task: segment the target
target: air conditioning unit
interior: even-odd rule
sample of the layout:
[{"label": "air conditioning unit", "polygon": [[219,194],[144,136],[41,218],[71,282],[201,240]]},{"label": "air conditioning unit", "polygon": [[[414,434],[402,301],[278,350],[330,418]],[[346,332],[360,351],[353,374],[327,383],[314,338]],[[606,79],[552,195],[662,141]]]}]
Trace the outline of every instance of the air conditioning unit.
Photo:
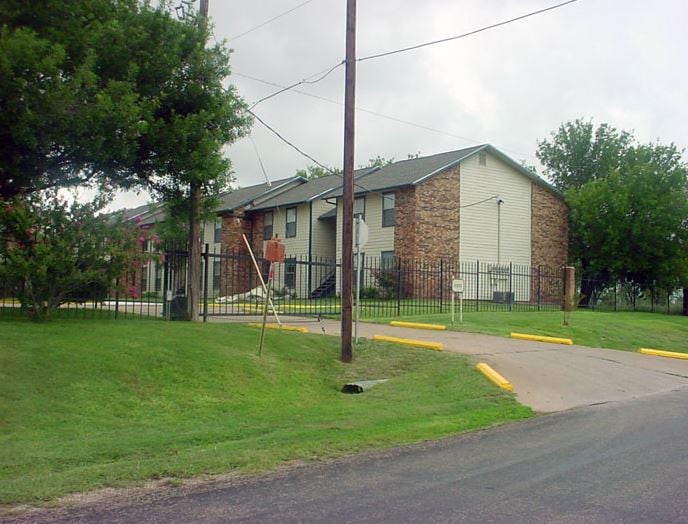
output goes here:
[{"label": "air conditioning unit", "polygon": [[501,304],[508,304],[513,303],[514,299],[514,292],[493,291],[493,302]]}]

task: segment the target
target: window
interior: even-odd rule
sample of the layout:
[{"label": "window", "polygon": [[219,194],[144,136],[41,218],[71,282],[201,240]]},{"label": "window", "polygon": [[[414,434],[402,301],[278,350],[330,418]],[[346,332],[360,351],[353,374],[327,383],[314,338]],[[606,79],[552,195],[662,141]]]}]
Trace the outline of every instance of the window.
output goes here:
[{"label": "window", "polygon": [[216,293],[220,290],[221,276],[221,260],[214,260],[212,270],[212,288]]},{"label": "window", "polygon": [[220,243],[222,239],[222,217],[216,217],[215,219],[214,236],[214,242],[216,243]]},{"label": "window", "polygon": [[360,216],[365,220],[365,196],[355,197],[353,209],[353,217]]},{"label": "window", "polygon": [[394,251],[381,251],[380,268],[383,269],[390,269],[394,268],[395,264],[395,258]]},{"label": "window", "polygon": [[297,208],[293,207],[294,208],[287,208],[286,213],[286,226],[285,237],[295,237],[297,229]]},{"label": "window", "polygon": [[160,265],[156,264],[154,265],[155,269],[155,279],[154,284],[155,288],[154,291],[159,292],[162,290],[162,277],[163,269]]},{"label": "window", "polygon": [[384,193],[382,196],[382,226],[385,227],[395,226],[395,193],[391,192],[392,193]]},{"label": "window", "polygon": [[296,258],[290,258],[285,260],[284,267],[284,286],[292,289],[296,287]]},{"label": "window", "polygon": [[478,162],[480,166],[486,166],[486,154],[483,150],[483,152],[479,152],[478,157]]},{"label": "window", "polygon": [[263,239],[266,240],[272,239],[273,235],[273,211],[268,211],[264,213],[264,216]]}]

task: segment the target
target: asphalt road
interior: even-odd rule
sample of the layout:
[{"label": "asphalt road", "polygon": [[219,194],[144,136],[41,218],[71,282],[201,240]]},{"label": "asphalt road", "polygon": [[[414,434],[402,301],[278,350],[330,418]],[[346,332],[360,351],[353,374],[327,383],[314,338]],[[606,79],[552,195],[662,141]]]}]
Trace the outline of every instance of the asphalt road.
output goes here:
[{"label": "asphalt road", "polygon": [[688,522],[688,389],[638,399],[586,407],[439,441],[350,458],[242,481],[209,484],[191,489],[177,488],[145,499],[29,516],[30,522],[116,522],[120,523],[167,522],[425,522],[556,522],[577,523]]}]

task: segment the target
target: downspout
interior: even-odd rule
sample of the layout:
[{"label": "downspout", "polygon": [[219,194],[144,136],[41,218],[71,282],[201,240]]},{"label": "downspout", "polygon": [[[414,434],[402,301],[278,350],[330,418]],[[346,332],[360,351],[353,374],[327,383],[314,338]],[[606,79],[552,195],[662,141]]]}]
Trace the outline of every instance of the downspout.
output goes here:
[{"label": "downspout", "polygon": [[309,298],[313,289],[312,278],[312,255],[313,223],[313,200],[309,204],[309,216],[308,249],[308,294]]},{"label": "downspout", "polygon": [[498,212],[497,219],[497,265],[499,266],[501,263],[501,205],[505,202],[499,197],[497,197]]}]

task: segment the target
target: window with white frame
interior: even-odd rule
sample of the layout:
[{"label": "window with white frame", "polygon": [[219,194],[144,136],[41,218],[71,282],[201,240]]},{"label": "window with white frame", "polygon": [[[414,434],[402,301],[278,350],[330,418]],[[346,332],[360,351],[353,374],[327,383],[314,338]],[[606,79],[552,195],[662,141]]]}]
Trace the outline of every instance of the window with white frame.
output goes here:
[{"label": "window with white frame", "polygon": [[274,219],[273,211],[268,211],[264,213],[263,237],[264,240],[272,239],[273,235],[273,217]]},{"label": "window with white frame", "polygon": [[395,225],[395,194],[396,193],[392,192],[382,194],[382,227],[389,227]]},{"label": "window with white frame", "polygon": [[291,208],[287,208],[286,213],[286,226],[285,237],[295,237],[297,230],[297,210],[296,206]]},{"label": "window with white frame", "polygon": [[380,261],[380,269],[392,269],[395,264],[395,258],[394,251],[382,251]]},{"label": "window with white frame", "polygon": [[359,215],[365,221],[365,196],[355,197],[353,208],[353,214],[354,218]]},{"label": "window with white frame", "polygon": [[215,219],[214,230],[214,242],[216,243],[220,243],[222,239],[222,217],[216,217]]}]

